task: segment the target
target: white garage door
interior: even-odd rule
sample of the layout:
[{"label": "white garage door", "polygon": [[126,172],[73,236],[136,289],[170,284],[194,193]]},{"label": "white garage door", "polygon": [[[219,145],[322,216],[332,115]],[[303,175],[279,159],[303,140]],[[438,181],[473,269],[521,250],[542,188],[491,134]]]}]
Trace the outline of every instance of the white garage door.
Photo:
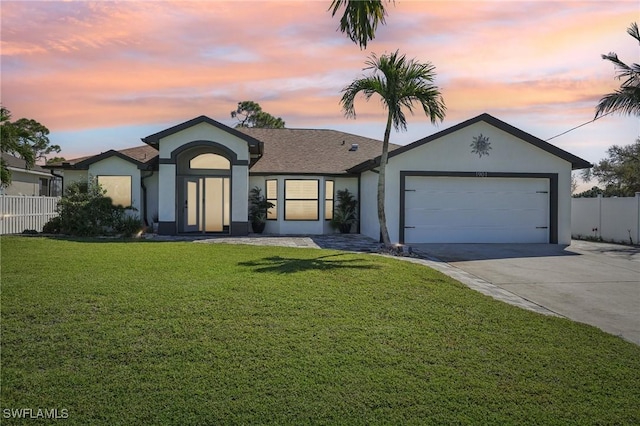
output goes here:
[{"label": "white garage door", "polygon": [[549,243],[549,180],[534,178],[490,178],[406,176],[405,185],[404,225],[405,243]]}]

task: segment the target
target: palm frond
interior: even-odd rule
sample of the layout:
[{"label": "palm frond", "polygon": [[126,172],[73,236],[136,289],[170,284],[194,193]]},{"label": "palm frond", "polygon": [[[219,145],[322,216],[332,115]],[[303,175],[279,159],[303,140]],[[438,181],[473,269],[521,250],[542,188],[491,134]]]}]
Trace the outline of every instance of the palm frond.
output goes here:
[{"label": "palm frond", "polygon": [[389,111],[393,127],[397,130],[406,130],[406,121],[405,109],[414,115],[415,104],[419,104],[432,123],[444,119],[446,108],[438,87],[433,84],[435,77],[435,68],[430,62],[420,63],[413,59],[408,59],[397,51],[379,57],[372,53],[365,63],[365,70],[371,71],[371,75],[354,81],[343,90],[342,106],[347,117],[355,117],[354,101],[358,93],[362,93],[368,101],[374,94],[378,94],[383,107]]},{"label": "palm frond", "polygon": [[608,94],[601,98],[596,108],[596,118],[605,114],[615,111],[617,111],[623,114],[640,116],[640,88],[636,87],[636,88],[629,87],[616,90],[614,93]]},{"label": "palm frond", "polygon": [[373,40],[378,24],[385,24],[385,18],[387,14],[385,7],[381,0],[333,0],[329,8],[332,13],[332,18],[339,10],[344,7],[344,11],[340,21],[339,30],[344,33],[354,42],[359,45],[361,49],[366,49],[368,41]]},{"label": "palm frond", "polygon": [[[636,63],[629,65],[619,59],[616,53],[610,52],[611,53],[601,55],[602,59],[612,62],[616,70],[616,79],[620,80],[624,80],[621,84],[619,89],[612,93],[608,94],[601,98],[596,108],[595,118],[611,112],[618,111],[624,114],[640,116],[640,65]],[[637,23],[633,22],[627,30],[627,33],[640,43],[640,35]]]}]

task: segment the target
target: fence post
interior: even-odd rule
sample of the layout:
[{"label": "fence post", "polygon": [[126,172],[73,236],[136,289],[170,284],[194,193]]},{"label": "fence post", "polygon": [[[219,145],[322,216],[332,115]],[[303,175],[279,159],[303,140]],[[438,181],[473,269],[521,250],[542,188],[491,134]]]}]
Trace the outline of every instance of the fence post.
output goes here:
[{"label": "fence post", "polygon": [[637,229],[636,235],[636,239],[635,244],[640,245],[640,192],[636,192],[635,194],[636,202],[636,210],[637,226],[636,231]]},{"label": "fence post", "polygon": [[602,201],[603,199],[602,194],[597,194],[598,206],[598,220],[597,237],[601,237],[602,235]]}]

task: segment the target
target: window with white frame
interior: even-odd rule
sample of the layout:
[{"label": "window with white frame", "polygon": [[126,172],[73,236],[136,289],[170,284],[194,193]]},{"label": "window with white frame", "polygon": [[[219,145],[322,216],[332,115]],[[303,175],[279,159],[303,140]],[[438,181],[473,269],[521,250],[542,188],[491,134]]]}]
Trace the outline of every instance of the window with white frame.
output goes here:
[{"label": "window with white frame", "polygon": [[119,205],[125,207],[131,206],[132,202],[132,180],[131,176],[103,176],[97,176],[97,181],[106,192],[105,195],[111,198],[113,205]]},{"label": "window with white frame", "polygon": [[329,220],[333,219],[334,203],[334,181],[326,180],[325,183],[325,220]]},{"label": "window with white frame", "polygon": [[285,182],[285,199],[284,212],[285,220],[302,220],[315,221],[319,220],[319,181],[315,179],[287,179]]},{"label": "window with white frame", "polygon": [[267,210],[267,220],[277,220],[277,187],[278,181],[274,179],[275,180],[266,180],[266,189],[265,193],[266,197],[266,201],[271,202],[275,206]]}]

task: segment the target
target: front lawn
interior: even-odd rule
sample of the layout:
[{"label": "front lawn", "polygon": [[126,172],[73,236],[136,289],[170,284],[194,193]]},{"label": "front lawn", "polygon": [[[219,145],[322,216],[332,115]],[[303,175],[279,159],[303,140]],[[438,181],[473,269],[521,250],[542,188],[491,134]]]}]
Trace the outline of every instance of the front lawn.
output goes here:
[{"label": "front lawn", "polygon": [[70,241],[40,238],[6,237],[1,238],[2,295],[1,424],[11,424],[7,409],[66,409],[66,424],[304,424],[311,423],[330,424],[640,424],[640,347],[592,327],[532,313],[490,299],[431,269],[393,259],[323,250],[182,243],[98,241]]}]

